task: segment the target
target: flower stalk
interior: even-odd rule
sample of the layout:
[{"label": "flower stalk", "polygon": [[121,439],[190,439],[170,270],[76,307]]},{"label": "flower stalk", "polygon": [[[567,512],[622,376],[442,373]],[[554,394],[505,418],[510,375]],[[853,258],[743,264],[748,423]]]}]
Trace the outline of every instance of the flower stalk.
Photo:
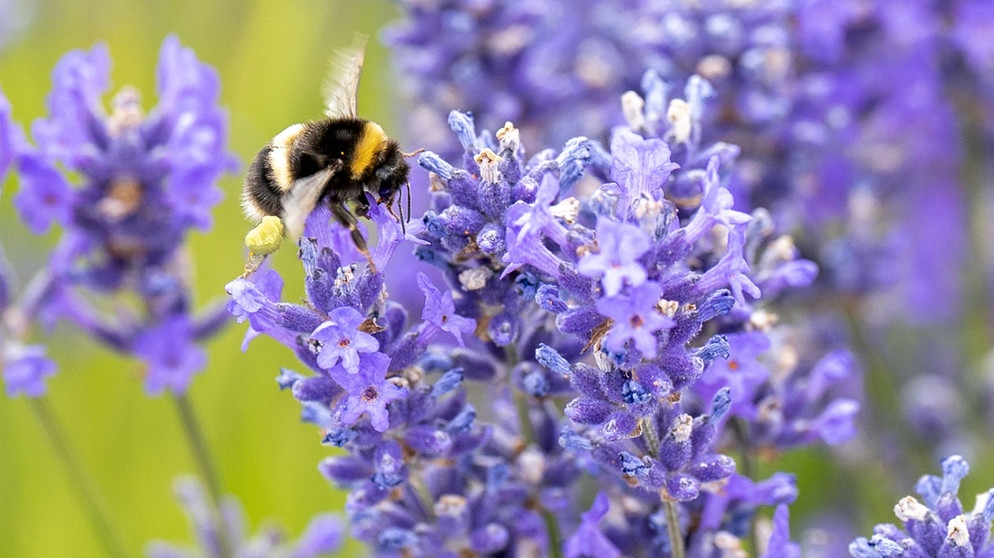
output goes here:
[{"label": "flower stalk", "polygon": [[71,446],[62,426],[45,397],[30,397],[28,401],[30,408],[41,426],[49,442],[68,475],[92,526],[107,556],[122,558],[131,556],[123,537],[106,503],[100,494],[95,484]]}]

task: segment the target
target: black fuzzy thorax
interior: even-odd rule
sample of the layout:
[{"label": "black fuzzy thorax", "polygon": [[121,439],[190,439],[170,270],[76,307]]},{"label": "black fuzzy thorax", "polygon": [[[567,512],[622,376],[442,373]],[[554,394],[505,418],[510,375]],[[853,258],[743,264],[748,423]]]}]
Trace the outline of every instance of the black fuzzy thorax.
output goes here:
[{"label": "black fuzzy thorax", "polygon": [[323,120],[308,126],[305,134],[301,134],[298,145],[319,146],[315,151],[329,156],[332,160],[319,160],[316,168],[310,166],[306,158],[300,161],[300,172],[314,173],[324,167],[320,164],[340,164],[342,168],[331,177],[325,187],[323,197],[327,197],[331,203],[354,203],[358,215],[365,216],[368,205],[363,191],[371,192],[379,200],[389,205],[398,191],[407,182],[409,168],[396,142],[390,139],[378,149],[370,161],[357,175],[353,175],[351,167],[368,120],[344,118]]}]

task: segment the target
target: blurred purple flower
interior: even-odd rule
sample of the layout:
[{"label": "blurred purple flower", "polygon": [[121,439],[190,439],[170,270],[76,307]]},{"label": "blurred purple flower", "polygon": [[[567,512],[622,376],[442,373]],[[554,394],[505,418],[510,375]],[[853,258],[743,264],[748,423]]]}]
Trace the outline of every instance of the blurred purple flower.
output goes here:
[{"label": "blurred purple flower", "polygon": [[321,514],[314,517],[297,540],[291,540],[280,527],[270,524],[265,526],[253,535],[249,527],[245,512],[240,503],[233,498],[227,497],[222,501],[220,510],[214,510],[214,505],[199,481],[191,477],[179,477],[174,484],[174,490],[181,507],[189,522],[195,539],[193,547],[154,540],[146,543],[145,554],[151,558],[196,558],[206,556],[221,556],[220,539],[228,540],[233,546],[232,555],[250,557],[295,558],[317,558],[338,551],[344,542],[342,522],[333,514]]},{"label": "blurred purple flower", "polygon": [[[53,88],[47,99],[48,115],[35,121],[30,129],[37,148],[27,143],[8,122],[4,106],[0,102],[0,158],[7,156],[6,147],[14,144],[21,187],[13,201],[26,225],[35,235],[47,232],[53,223],[63,228],[59,242],[21,310],[29,321],[52,315],[65,319],[113,349],[134,354],[149,365],[145,388],[150,394],[186,391],[193,375],[205,365],[205,355],[194,343],[214,334],[225,322],[223,309],[216,307],[194,317],[183,243],[190,228],[208,229],[211,224],[210,211],[222,198],[216,183],[220,176],[235,169],[236,161],[226,148],[227,116],[218,105],[219,81],[216,72],[171,36],[163,42],[157,73],[158,106],[145,114],[137,91],[126,86],[113,97],[110,114],[104,111],[102,98],[110,85],[110,55],[102,43],[87,51],[72,51],[59,60],[53,73]],[[116,298],[120,310],[109,316],[93,300],[93,295]]]},{"label": "blurred purple flower", "polygon": [[620,558],[621,553],[603,533],[597,525],[609,511],[610,503],[606,494],[601,492],[596,497],[589,511],[582,514],[581,519],[581,524],[574,533],[565,543],[563,553],[566,558],[580,558],[593,556],[611,558]]},{"label": "blurred purple flower", "polygon": [[133,350],[134,354],[149,366],[144,385],[149,395],[157,395],[166,390],[176,393],[185,393],[194,375],[199,372],[207,365],[206,351],[194,344],[192,326],[186,315],[177,315],[156,326],[146,327],[136,338]]},{"label": "blurred purple flower", "polygon": [[42,397],[46,392],[45,379],[56,372],[56,364],[46,357],[44,347],[37,345],[24,345],[5,343],[3,347],[3,353],[1,361],[3,365],[3,379],[8,397],[14,397],[21,394],[31,397]]}]

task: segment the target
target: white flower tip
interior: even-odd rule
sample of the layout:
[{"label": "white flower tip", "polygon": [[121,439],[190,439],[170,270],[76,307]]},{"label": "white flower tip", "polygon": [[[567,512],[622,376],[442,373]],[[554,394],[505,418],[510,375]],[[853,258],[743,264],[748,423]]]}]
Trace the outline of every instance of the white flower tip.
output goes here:
[{"label": "white flower tip", "polygon": [[676,442],[684,442],[689,440],[692,432],[693,418],[688,414],[681,414],[675,419],[671,432]]},{"label": "white flower tip", "polygon": [[902,521],[906,522],[910,520],[915,520],[920,521],[926,518],[930,510],[911,496],[907,496],[899,501],[895,506],[894,511],[896,516]]},{"label": "white flower tip", "polygon": [[706,79],[710,80],[714,80],[726,77],[731,73],[731,64],[727,57],[717,54],[711,54],[699,60],[696,68],[696,72]]},{"label": "white flower tip", "polygon": [[628,91],[622,95],[621,100],[622,109],[624,117],[630,128],[634,130],[639,130],[643,129],[645,122],[644,107],[645,103],[641,96],[634,91]]},{"label": "white flower tip", "polygon": [[669,105],[667,113],[667,118],[672,125],[672,131],[674,139],[677,143],[684,143],[688,141],[690,137],[692,128],[692,112],[690,104],[681,99],[672,99]]},{"label": "white flower tip", "polygon": [[722,558],[746,558],[748,555],[743,548],[741,539],[726,531],[719,531],[714,536],[714,547],[720,551]]},{"label": "white flower tip", "polygon": [[496,137],[500,143],[501,150],[509,150],[512,152],[516,151],[520,143],[520,135],[519,130],[515,128],[512,122],[507,121],[503,127],[496,132]]},{"label": "white flower tip", "polygon": [[468,505],[466,498],[460,495],[454,494],[444,494],[434,503],[434,511],[437,516],[444,517],[459,517],[465,513]]},{"label": "white flower tip", "polygon": [[488,148],[484,148],[478,155],[474,156],[474,161],[480,166],[481,179],[485,182],[492,184],[496,183],[501,179],[501,174],[498,169],[498,164],[504,159]]},{"label": "white flower tip", "polygon": [[947,525],[947,540],[957,547],[966,547],[970,544],[969,533],[965,516],[959,515],[950,520]]},{"label": "white flower tip", "polygon": [[546,460],[544,455],[537,449],[533,446],[531,446],[521,453],[517,460],[518,470],[521,477],[525,481],[536,485],[541,483],[543,477],[546,470]]},{"label": "white flower tip", "polygon": [[674,317],[679,310],[680,306],[680,303],[676,301],[672,301],[660,298],[656,305],[657,309],[664,315],[671,318]]},{"label": "white flower tip", "polygon": [[574,223],[578,214],[580,207],[580,202],[574,197],[570,197],[563,200],[557,204],[550,207],[550,213],[555,217],[563,219],[566,222],[570,224]]},{"label": "white flower tip", "polygon": [[463,287],[470,291],[475,291],[484,288],[488,279],[494,275],[493,271],[487,267],[479,267],[465,270],[459,274],[459,280]]}]

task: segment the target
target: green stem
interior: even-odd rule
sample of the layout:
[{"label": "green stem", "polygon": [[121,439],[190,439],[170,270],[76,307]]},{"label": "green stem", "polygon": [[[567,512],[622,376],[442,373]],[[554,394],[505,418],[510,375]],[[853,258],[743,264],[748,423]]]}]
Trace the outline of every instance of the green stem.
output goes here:
[{"label": "green stem", "polygon": [[527,447],[536,441],[536,436],[530,415],[530,403],[528,399],[528,395],[515,390],[514,399],[520,425],[521,433],[523,440],[523,447]]},{"label": "green stem", "polygon": [[108,556],[125,557],[129,556],[123,538],[112,520],[106,504],[100,496],[95,484],[86,472],[76,454],[70,446],[62,426],[44,398],[29,398],[31,408],[58,456],[71,478],[71,483],[76,489],[88,516],[104,549]]},{"label": "green stem", "polygon": [[552,512],[548,510],[543,510],[541,514],[545,524],[549,542],[549,556],[552,558],[563,558],[563,545],[558,523],[556,518]]},{"label": "green stem", "polygon": [[[679,523],[679,516],[676,502],[672,500],[664,492],[661,499],[666,519],[671,551],[671,558],[685,558],[685,552],[683,538]],[[654,456],[658,455],[660,446],[659,436],[652,421],[647,418],[642,418],[640,424],[649,454]]]},{"label": "green stem", "polygon": [[659,452],[660,443],[659,438],[652,420],[648,418],[642,418],[640,421],[640,426],[650,455],[657,456]]},{"label": "green stem", "polygon": [[[514,401],[520,425],[520,430],[523,441],[523,448],[535,442],[536,437],[533,425],[530,416],[530,406],[529,395],[513,389],[512,385]],[[505,362],[509,375],[511,370],[518,362],[518,356],[515,348],[511,345],[506,345],[504,349]]]},{"label": "green stem", "polygon": [[219,471],[210,454],[208,446],[190,400],[185,393],[179,394],[174,393],[172,398],[176,406],[177,412],[180,418],[186,438],[200,475],[206,482],[211,499],[215,523],[218,527],[218,542],[222,556],[232,556],[232,545],[227,527],[220,512],[222,493]]},{"label": "green stem", "polygon": [[668,498],[664,497],[662,502],[666,519],[671,553],[671,558],[685,558],[685,552],[683,538],[679,523],[679,515],[676,502]]}]

